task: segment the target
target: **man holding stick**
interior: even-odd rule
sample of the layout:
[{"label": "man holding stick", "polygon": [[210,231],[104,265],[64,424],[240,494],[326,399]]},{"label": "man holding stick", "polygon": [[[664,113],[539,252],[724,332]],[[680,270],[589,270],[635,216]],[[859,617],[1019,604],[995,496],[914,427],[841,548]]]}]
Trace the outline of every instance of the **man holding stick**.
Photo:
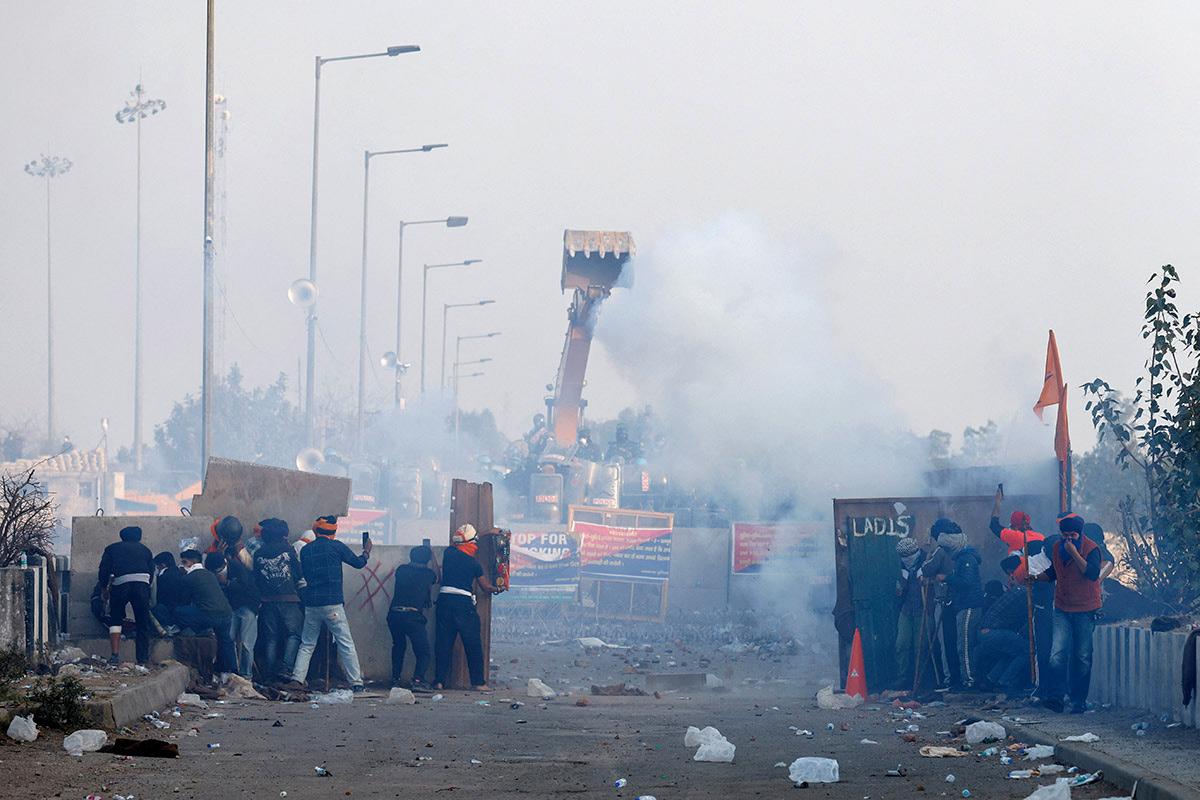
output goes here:
[{"label": "man holding stick", "polygon": [[1009,547],[1009,555],[1020,555],[1020,562],[1011,573],[1012,583],[1024,583],[1026,591],[1026,607],[1028,639],[1030,683],[1034,685],[1038,684],[1038,666],[1036,636],[1037,630],[1034,619],[1034,602],[1032,586],[1026,582],[1030,553],[1029,542],[1043,542],[1045,537],[1039,532],[1032,530],[1030,514],[1020,510],[1014,510],[1010,516],[1010,528],[1002,528],[999,519],[1000,507],[1004,497],[1004,490],[1002,482],[996,490],[990,524],[991,531]]}]

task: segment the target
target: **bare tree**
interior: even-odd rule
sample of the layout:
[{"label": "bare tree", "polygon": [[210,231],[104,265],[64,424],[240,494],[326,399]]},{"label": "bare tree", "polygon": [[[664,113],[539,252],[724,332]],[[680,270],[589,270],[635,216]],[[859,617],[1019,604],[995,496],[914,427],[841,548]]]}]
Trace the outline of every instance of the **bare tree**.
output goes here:
[{"label": "bare tree", "polygon": [[36,479],[34,469],[16,473],[0,473],[0,567],[9,566],[19,561],[22,552],[32,553],[48,557],[52,554],[52,539],[56,524],[55,508],[42,483]]}]

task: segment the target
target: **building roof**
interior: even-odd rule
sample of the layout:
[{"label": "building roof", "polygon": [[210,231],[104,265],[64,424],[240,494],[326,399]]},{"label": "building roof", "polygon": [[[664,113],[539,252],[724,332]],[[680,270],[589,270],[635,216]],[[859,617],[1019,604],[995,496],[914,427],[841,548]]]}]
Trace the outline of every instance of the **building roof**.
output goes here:
[{"label": "building roof", "polygon": [[89,451],[73,450],[50,457],[29,458],[0,464],[0,472],[17,473],[33,470],[39,472],[62,473],[96,473],[105,471],[107,467],[104,451],[99,449]]}]

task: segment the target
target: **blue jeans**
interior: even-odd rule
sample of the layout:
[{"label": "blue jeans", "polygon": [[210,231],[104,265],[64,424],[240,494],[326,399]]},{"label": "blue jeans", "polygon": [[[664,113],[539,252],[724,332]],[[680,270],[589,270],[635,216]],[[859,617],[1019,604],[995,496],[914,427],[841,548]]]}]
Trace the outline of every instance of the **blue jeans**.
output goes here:
[{"label": "blue jeans", "polygon": [[344,606],[343,604],[324,606],[310,606],[305,608],[301,642],[297,655],[292,677],[296,682],[305,682],[313,653],[323,625],[329,628],[332,638],[336,644],[340,663],[348,679],[352,686],[361,686],[363,682],[358,658]]},{"label": "blue jeans", "polygon": [[238,669],[237,672],[243,677],[251,680],[258,627],[257,623],[258,613],[256,608],[248,607],[241,607],[234,610],[231,622],[230,635],[235,644],[235,650]]},{"label": "blue jeans", "polygon": [[1053,612],[1052,641],[1050,659],[1050,680],[1046,700],[1059,700],[1068,693],[1074,706],[1083,706],[1086,702],[1090,686],[1090,679],[1093,651],[1093,634],[1096,624],[1096,611],[1068,612],[1055,608]]},{"label": "blue jeans", "polygon": [[260,631],[263,640],[263,650],[267,677],[284,676],[291,677],[301,642],[301,636],[304,620],[304,612],[299,603],[270,601],[262,604],[259,615]]},{"label": "blue jeans", "polygon": [[231,633],[232,617],[206,614],[193,605],[175,607],[170,613],[162,614],[159,618],[163,625],[176,625],[182,628],[190,628],[197,633],[201,633],[211,628],[214,632],[217,642],[217,655],[215,668],[217,672],[226,673],[237,671],[236,655]]}]

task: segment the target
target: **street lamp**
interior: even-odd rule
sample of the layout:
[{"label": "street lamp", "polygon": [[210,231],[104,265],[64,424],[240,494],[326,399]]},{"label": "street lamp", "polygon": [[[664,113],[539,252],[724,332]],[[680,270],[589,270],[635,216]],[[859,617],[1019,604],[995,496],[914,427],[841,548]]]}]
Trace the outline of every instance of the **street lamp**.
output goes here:
[{"label": "street lamp", "polygon": [[[413,45],[389,46],[385,51],[372,53],[334,57],[315,56],[313,139],[311,193],[309,280],[315,284],[317,279],[318,164],[319,146],[320,82],[322,66],[328,63],[379,57],[393,57],[401,54],[420,52],[419,46]],[[307,349],[305,413],[305,442],[311,447],[313,440],[313,413],[315,382],[316,304],[308,307],[307,320]]]},{"label": "street lamp", "polygon": [[422,292],[421,339],[421,376],[420,389],[421,393],[425,394],[426,356],[426,342],[427,324],[426,320],[427,308],[427,289],[428,273],[432,269],[462,266],[469,266],[481,262],[481,259],[467,259],[463,261],[437,264],[426,264],[423,269]]},{"label": "street lamp", "polygon": [[[464,363],[460,361],[461,345],[464,340],[486,339],[495,337],[502,334],[499,332],[490,332],[485,334],[463,335],[456,337],[455,364]],[[457,397],[457,383],[455,383],[453,389]],[[480,363],[478,362],[464,362],[467,363]]]},{"label": "street lamp", "polygon": [[125,101],[125,105],[115,113],[115,119],[120,124],[134,123],[136,130],[136,198],[135,227],[135,284],[134,389],[133,450],[135,470],[140,473],[143,467],[142,411],[142,298],[140,261],[141,245],[140,229],[142,204],[141,199],[142,176],[141,159],[141,123],[144,118],[156,115],[166,109],[166,102],[160,99],[146,98],[140,81],[130,93],[130,98]]},{"label": "street lamp", "polygon": [[451,389],[457,406],[458,384],[459,377],[467,377],[460,374],[460,368],[466,366],[485,364],[494,360],[490,357],[483,358],[467,361],[455,361],[452,367],[452,374]]},{"label": "street lamp", "polygon": [[447,304],[443,304],[442,348],[441,359],[441,375],[440,386],[443,392],[445,388],[446,346],[447,332],[448,313],[450,309],[455,308],[478,307],[493,304],[494,300],[487,299],[469,303]]},{"label": "street lamp", "polygon": [[49,447],[56,446],[54,408],[53,367],[53,329],[51,235],[51,179],[68,172],[74,164],[68,158],[42,155],[40,159],[29,162],[24,166],[24,171],[32,177],[45,178],[46,196],[46,261],[47,293],[46,297],[47,317],[47,443]]},{"label": "street lamp", "polygon": [[356,417],[356,451],[361,449],[363,431],[366,388],[367,340],[367,325],[366,321],[367,307],[368,227],[369,191],[369,169],[372,157],[381,156],[425,152],[447,147],[447,144],[426,144],[419,147],[379,151],[364,150],[364,176],[361,273],[359,358],[357,412]]},{"label": "street lamp", "polygon": [[[464,227],[468,222],[468,216],[449,216],[444,218],[409,221],[400,220],[399,225],[397,279],[395,352],[401,355],[402,307],[402,281],[403,273],[402,268],[404,236],[405,228],[410,225],[441,224],[449,228]],[[401,385],[398,380],[394,388],[394,407],[399,409],[401,405]]]}]

